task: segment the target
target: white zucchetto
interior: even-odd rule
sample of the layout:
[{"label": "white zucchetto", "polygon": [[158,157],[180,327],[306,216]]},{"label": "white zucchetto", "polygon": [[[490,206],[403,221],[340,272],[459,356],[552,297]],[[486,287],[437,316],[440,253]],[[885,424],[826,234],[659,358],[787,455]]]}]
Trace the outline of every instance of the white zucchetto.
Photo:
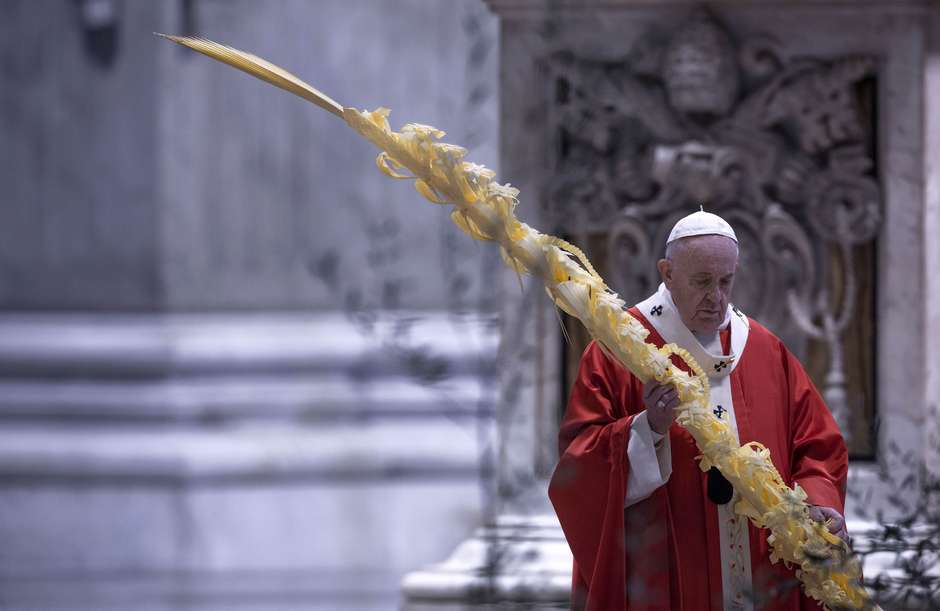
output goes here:
[{"label": "white zucchetto", "polygon": [[676,240],[687,237],[703,235],[720,235],[728,237],[737,242],[736,234],[730,225],[724,219],[717,215],[699,210],[679,220],[672,229],[667,240],[667,245]]}]

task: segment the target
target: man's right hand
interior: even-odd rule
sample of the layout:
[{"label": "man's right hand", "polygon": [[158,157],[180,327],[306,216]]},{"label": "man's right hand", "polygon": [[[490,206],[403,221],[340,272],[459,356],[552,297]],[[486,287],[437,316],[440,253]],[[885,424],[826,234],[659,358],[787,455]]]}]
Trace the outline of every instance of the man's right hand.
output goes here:
[{"label": "man's right hand", "polygon": [[670,426],[675,418],[674,410],[679,404],[678,394],[672,385],[662,385],[651,379],[643,388],[643,399],[647,413],[647,419],[651,429],[661,435],[666,435]]}]

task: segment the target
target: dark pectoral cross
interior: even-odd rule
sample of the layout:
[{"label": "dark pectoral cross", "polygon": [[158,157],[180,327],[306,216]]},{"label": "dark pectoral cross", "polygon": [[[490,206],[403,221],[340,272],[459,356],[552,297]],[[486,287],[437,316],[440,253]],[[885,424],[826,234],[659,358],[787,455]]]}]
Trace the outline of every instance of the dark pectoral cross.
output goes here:
[{"label": "dark pectoral cross", "polygon": [[722,414],[726,412],[728,410],[724,410],[724,408],[720,405],[718,405],[714,411],[713,409],[713,413],[717,416],[716,417],[720,419],[722,418]]}]

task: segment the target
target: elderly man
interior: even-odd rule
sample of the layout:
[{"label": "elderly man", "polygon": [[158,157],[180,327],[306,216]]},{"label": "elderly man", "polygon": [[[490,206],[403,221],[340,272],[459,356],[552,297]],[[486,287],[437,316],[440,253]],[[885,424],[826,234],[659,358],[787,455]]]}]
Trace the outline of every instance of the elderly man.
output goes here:
[{"label": "elderly man", "polygon": [[[572,608],[593,611],[649,609],[720,610],[790,610],[819,608],[800,591],[791,568],[770,564],[767,534],[733,512],[736,494],[717,469],[702,474],[695,459],[699,452],[690,434],[673,422],[678,399],[674,388],[651,383],[644,385],[592,342],[585,351],[560,431],[560,459],[548,491],[574,556]],[[770,449],[773,462],[788,485],[799,484],[807,493],[815,518],[828,520],[830,530],[845,537],[843,511],[848,452],[834,420],[799,362],[773,334],[729,303],[738,261],[737,239],[730,225],[716,215],[700,211],[679,220],[667,240],[665,257],[657,263],[663,281],[657,292],[628,311],[651,332],[647,340],[659,346],[671,341],[686,349],[710,376],[712,413],[728,422],[742,443],[758,441]],[[689,370],[676,356],[675,365]]]}]

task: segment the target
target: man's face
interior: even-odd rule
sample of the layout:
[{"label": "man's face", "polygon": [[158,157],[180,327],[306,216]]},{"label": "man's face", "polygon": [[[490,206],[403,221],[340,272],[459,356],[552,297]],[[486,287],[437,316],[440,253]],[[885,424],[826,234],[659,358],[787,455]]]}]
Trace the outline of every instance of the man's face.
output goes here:
[{"label": "man's face", "polygon": [[670,291],[674,302],[685,325],[695,333],[715,333],[724,320],[733,285],[738,256],[737,245],[732,239],[717,234],[683,238],[673,243],[668,258],[659,260],[657,267],[666,286]]}]

